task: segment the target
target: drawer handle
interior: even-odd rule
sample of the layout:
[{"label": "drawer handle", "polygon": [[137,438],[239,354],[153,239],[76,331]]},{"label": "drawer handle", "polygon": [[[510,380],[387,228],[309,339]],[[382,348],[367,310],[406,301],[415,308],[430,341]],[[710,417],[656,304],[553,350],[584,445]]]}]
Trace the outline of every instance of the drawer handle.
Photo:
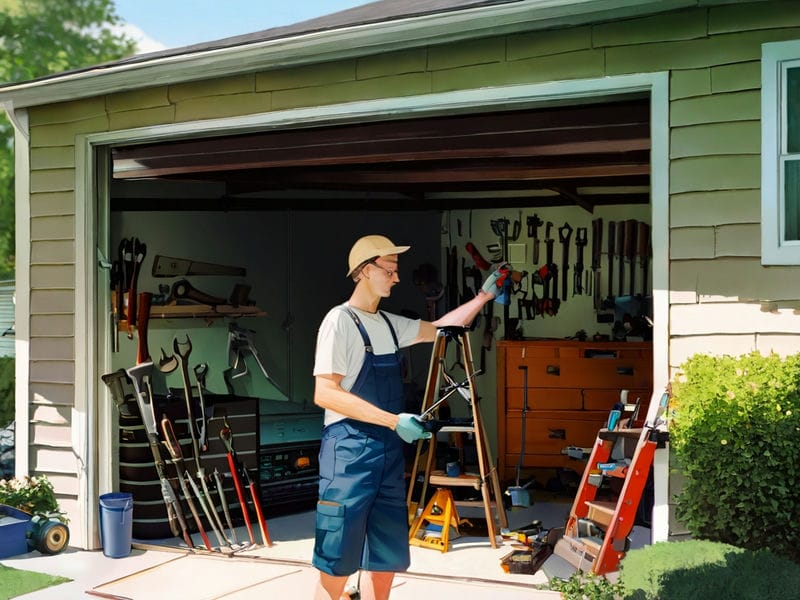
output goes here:
[{"label": "drawer handle", "polygon": [[553,439],[566,439],[565,429],[548,429],[548,438]]},{"label": "drawer handle", "polygon": [[593,359],[614,359],[618,358],[618,352],[614,350],[598,349],[588,349],[583,352],[584,358]]},{"label": "drawer handle", "polygon": [[556,365],[547,365],[546,370],[546,374],[551,375],[560,376],[560,366]]},{"label": "drawer handle", "polygon": [[633,376],[634,374],[634,368],[629,366],[627,367],[623,366],[621,367],[617,367],[615,372],[619,375]]}]

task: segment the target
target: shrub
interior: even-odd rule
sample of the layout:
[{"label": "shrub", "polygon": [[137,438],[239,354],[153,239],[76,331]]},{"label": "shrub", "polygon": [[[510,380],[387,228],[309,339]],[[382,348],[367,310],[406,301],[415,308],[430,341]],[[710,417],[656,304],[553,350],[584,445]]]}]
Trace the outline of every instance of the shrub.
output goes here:
[{"label": "shrub", "polygon": [[603,577],[577,571],[567,581],[555,578],[549,581],[549,589],[560,592],[564,600],[616,600],[623,597],[623,587],[621,583],[613,583]]},{"label": "shrub", "polygon": [[42,514],[46,515],[61,514],[52,484],[45,475],[31,477],[25,477],[20,479],[0,480],[0,504],[4,504],[32,514]]},{"label": "shrub", "polygon": [[14,357],[0,357],[0,429],[5,427],[15,419],[15,361]]},{"label": "shrub", "polygon": [[800,587],[800,566],[785,558],[777,556],[766,550],[752,551],[717,542],[702,540],[692,540],[681,542],[663,542],[628,552],[621,562],[620,582],[624,587],[626,600],[707,600],[721,598],[732,600],[757,600],[795,597]]},{"label": "shrub", "polygon": [[672,385],[670,441],[685,479],[684,487],[677,497],[677,514],[695,537],[718,541],[753,550],[765,548],[800,563],[800,497],[795,488],[800,466],[800,354],[782,359],[776,355],[763,356],[755,352],[741,357],[696,355],[687,360]]}]

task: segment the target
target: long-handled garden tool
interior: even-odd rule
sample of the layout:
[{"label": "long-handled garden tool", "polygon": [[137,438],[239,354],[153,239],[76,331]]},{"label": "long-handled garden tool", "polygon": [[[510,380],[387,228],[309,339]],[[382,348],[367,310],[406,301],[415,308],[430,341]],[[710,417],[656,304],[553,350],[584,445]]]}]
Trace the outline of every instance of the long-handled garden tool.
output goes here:
[{"label": "long-handled garden tool", "polygon": [[229,468],[239,503],[246,526],[251,546],[255,544],[255,540],[250,519],[246,500],[244,496],[241,481],[238,475],[236,461],[233,454],[232,439],[232,433],[228,424],[227,417],[224,420],[224,425],[220,432],[220,437],[227,449],[227,457]]},{"label": "long-handled garden tool", "polygon": [[133,386],[138,407],[154,460],[155,467],[161,486],[162,495],[167,508],[168,521],[172,532],[176,537],[180,533],[190,549],[194,547],[191,537],[188,531],[181,507],[166,476],[163,460],[161,456],[150,384],[150,380],[153,368],[153,361],[147,361],[126,370]]},{"label": "long-handled garden tool", "polygon": [[215,468],[213,474],[219,497],[221,501],[224,514],[228,528],[231,534],[231,538],[233,543],[238,546],[239,544],[235,528],[234,528],[223,486],[221,475],[216,467]]},{"label": "long-handled garden tool", "polygon": [[233,435],[226,416],[223,422],[223,427],[220,432],[220,438],[226,446],[229,465],[245,520],[251,540],[253,542],[253,536],[247,511],[247,505],[242,492],[242,485],[239,477],[240,473],[250,491],[262,538],[262,543],[268,546],[272,545],[265,521],[257,488],[246,467],[240,463],[233,447]]},{"label": "long-handled garden tool", "polygon": [[[201,463],[199,442],[195,429],[197,423],[194,416],[192,392],[188,369],[188,361],[192,348],[191,341],[187,334],[185,342],[180,342],[176,336],[173,341],[173,350],[178,359],[182,378],[188,423],[188,428],[192,444],[192,449],[195,466],[195,475],[203,488],[200,500],[201,506],[207,506],[210,524],[216,535],[224,537],[224,526],[220,519],[213,501],[209,492],[206,480],[205,470]],[[227,544],[220,544],[230,546],[229,540]]]},{"label": "long-handled garden tool", "polygon": [[164,415],[161,422],[162,431],[164,438],[164,442],[169,452],[176,469],[180,486],[183,494],[194,520],[204,544],[208,550],[214,550],[203,527],[202,522],[196,508],[184,477],[184,459],[181,447],[173,428],[171,421]]},{"label": "long-handled garden tool", "polygon": [[506,494],[510,496],[512,502],[512,506],[521,507],[529,507],[531,504],[530,495],[527,488],[533,480],[525,485],[520,487],[520,475],[524,460],[526,440],[526,423],[528,408],[528,369],[527,365],[522,365],[518,368],[523,371],[523,400],[521,430],[521,444],[520,453],[516,469],[516,478],[515,485],[510,487],[506,490]]}]

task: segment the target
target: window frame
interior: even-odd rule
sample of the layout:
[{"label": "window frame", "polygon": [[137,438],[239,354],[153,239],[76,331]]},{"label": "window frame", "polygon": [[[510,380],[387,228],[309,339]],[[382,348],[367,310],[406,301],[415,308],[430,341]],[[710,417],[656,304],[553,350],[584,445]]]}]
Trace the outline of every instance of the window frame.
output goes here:
[{"label": "window frame", "polygon": [[785,121],[786,101],[786,73],[788,68],[800,68],[800,40],[762,44],[761,87],[761,142],[761,265],[800,265],[800,240],[785,241],[785,173],[784,166],[788,158],[800,160],[800,152],[789,155],[786,151],[787,130]]}]

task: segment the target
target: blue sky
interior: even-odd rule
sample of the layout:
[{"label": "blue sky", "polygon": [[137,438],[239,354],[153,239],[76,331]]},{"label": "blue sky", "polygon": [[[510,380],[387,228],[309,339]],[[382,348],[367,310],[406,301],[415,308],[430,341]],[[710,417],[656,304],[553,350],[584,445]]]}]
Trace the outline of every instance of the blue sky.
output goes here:
[{"label": "blue sky", "polygon": [[367,3],[372,0],[115,0],[116,12],[127,25],[126,30],[130,36],[139,41],[140,51],[148,52],[166,48],[178,47],[289,24]]}]

